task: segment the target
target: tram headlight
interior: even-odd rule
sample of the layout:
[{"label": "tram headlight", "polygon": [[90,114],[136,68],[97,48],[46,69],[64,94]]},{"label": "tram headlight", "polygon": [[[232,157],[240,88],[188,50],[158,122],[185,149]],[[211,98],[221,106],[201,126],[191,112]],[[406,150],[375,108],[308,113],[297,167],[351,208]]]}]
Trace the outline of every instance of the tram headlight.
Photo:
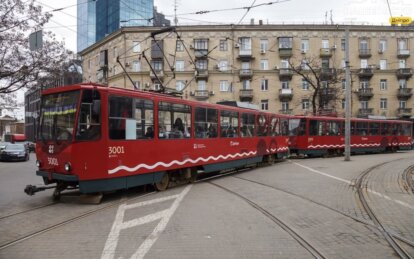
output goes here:
[{"label": "tram headlight", "polygon": [[38,160],[36,160],[36,165],[39,169],[41,165],[41,162]]},{"label": "tram headlight", "polygon": [[71,165],[68,161],[67,163],[65,163],[64,167],[65,171],[69,172],[71,169]]}]

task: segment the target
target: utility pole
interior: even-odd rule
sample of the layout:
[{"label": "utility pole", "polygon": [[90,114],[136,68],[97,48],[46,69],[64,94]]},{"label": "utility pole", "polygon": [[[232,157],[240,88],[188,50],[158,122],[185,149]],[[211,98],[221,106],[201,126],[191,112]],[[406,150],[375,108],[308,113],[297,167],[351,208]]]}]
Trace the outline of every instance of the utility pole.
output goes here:
[{"label": "utility pole", "polygon": [[346,80],[345,102],[345,161],[350,161],[351,146],[350,145],[350,135],[351,107],[351,81],[350,74],[349,53],[349,27],[345,27],[345,56],[346,74],[345,72]]}]

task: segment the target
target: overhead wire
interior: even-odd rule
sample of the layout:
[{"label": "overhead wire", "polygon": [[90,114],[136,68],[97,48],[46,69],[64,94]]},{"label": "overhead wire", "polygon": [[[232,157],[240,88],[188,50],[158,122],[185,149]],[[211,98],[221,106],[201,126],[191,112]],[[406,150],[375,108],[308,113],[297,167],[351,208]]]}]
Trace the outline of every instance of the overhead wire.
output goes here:
[{"label": "overhead wire", "polygon": [[254,0],[250,7],[248,8],[247,9],[247,10],[243,16],[242,17],[237,24],[240,24],[245,17],[249,12],[253,6],[255,4],[256,0]]}]

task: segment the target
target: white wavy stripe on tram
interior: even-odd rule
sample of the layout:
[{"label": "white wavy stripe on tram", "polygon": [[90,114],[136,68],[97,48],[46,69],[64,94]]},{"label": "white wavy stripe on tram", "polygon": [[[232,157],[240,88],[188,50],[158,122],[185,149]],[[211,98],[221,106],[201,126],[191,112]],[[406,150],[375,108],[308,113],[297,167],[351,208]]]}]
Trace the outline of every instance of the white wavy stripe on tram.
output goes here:
[{"label": "white wavy stripe on tram", "polygon": [[[346,146],[343,144],[339,145],[317,145],[313,146],[313,145],[308,146],[308,148],[338,148]],[[373,144],[351,144],[351,147],[378,147],[382,145],[378,143],[377,143]],[[397,143],[393,142],[395,143],[391,143],[388,145],[394,145],[407,146],[412,144],[408,142],[401,143]]]},{"label": "white wavy stripe on tram", "polygon": [[110,170],[108,170],[108,174],[113,174],[121,170],[124,170],[129,172],[133,172],[138,170],[142,168],[147,168],[145,169],[151,170],[159,166],[162,166],[167,168],[170,167],[175,164],[179,165],[183,165],[187,163],[191,163],[194,164],[200,161],[207,162],[211,160],[218,161],[216,160],[222,159],[226,159],[231,158],[248,156],[257,154],[257,151],[250,151],[252,152],[244,153],[229,154],[226,156],[220,155],[216,157],[212,156],[210,156],[207,158],[200,157],[194,160],[190,159],[186,159],[182,161],[174,160],[167,164],[163,162],[158,162],[153,165],[142,164],[138,164],[137,166],[131,168],[123,165]]}]

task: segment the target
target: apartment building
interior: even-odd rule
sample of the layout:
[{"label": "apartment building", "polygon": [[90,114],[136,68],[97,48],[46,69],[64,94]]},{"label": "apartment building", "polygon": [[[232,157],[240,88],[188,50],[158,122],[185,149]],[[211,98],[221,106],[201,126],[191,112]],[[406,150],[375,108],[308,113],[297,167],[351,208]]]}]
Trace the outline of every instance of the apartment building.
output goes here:
[{"label": "apartment building", "polygon": [[[410,49],[414,43],[414,27],[410,26],[312,25],[206,25],[176,27],[176,32],[167,32],[150,37],[152,33],[162,28],[150,27],[129,27],[120,29],[82,51],[83,73],[85,82],[98,82],[113,87],[127,88],[143,90],[157,90],[162,86],[182,92],[182,98],[214,103],[220,101],[240,101],[255,104],[263,110],[280,113],[300,115],[311,113],[313,88],[304,78],[293,71],[291,65],[302,66],[312,59],[316,65],[312,69],[319,71],[320,79],[334,75],[343,75],[345,64],[345,27],[349,28],[350,63],[352,82],[352,93],[351,108],[353,117],[368,117],[392,119],[414,119],[413,109],[414,103],[412,96],[414,59]],[[343,116],[345,105],[344,92],[345,80],[340,80],[334,85],[326,86],[321,93],[331,100],[317,113]]]}]

